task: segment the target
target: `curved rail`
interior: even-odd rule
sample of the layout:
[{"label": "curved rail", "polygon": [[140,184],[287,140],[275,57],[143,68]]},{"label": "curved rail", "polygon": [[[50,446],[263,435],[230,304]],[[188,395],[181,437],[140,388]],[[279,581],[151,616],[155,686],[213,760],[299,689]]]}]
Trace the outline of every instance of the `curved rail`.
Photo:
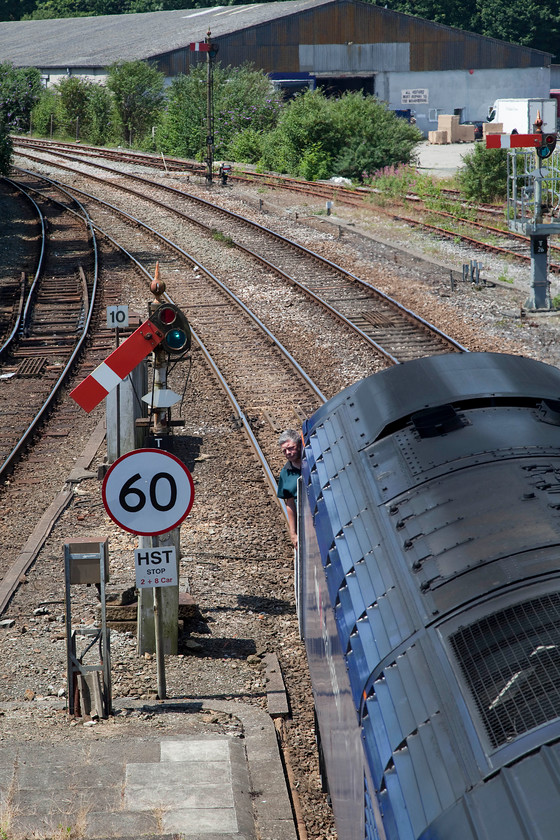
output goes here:
[{"label": "curved rail", "polygon": [[[436,336],[458,352],[469,352],[460,343],[380,290],[333,262],[266,227],[222,207],[217,207],[207,200],[132,173],[127,173],[104,164],[90,163],[90,166],[123,176],[158,189],[186,198],[197,204],[221,213],[225,216],[283,243],[298,252],[308,256],[371,293],[399,312],[411,322],[420,325],[426,330]],[[337,311],[323,298],[312,293],[290,276],[289,281],[314,297],[315,301],[331,311],[351,329],[356,332],[388,360],[397,365],[400,361],[384,347],[366,335],[359,327],[341,313]],[[210,230],[208,226],[182,212],[170,207],[155,199],[151,199],[152,202],[180,216],[201,227]],[[145,195],[121,185],[112,185],[145,200]],[[235,245],[263,262],[263,258],[234,241]],[[53,163],[59,168],[75,173],[75,169],[60,163]],[[285,278],[288,277],[270,262],[267,266]],[[73,191],[98,201],[98,199],[72,186]],[[86,177],[104,183],[103,179],[97,176],[82,174]],[[129,215],[111,205],[106,205],[122,215]],[[44,164],[44,160],[28,155],[23,155]],[[64,158],[72,157],[63,153],[54,153]],[[134,220],[136,224],[141,224],[138,220]]]},{"label": "curved rail", "polygon": [[[125,217],[135,225],[145,230],[158,239],[171,249],[186,259],[195,266],[214,283],[239,307],[268,338],[270,343],[278,349],[292,367],[302,378],[319,399],[324,402],[326,398],[287,349],[252,311],[224,283],[205,267],[194,257],[168,238],[125,211],[82,191],[72,187],[71,189]],[[96,224],[86,214],[88,223],[93,228],[97,228]],[[55,180],[40,176],[54,185],[60,188]],[[139,267],[141,264],[135,261]]]},{"label": "curved rail", "polygon": [[98,283],[98,251],[94,230],[86,210],[77,200],[66,193],[80,208],[84,215],[82,216],[59,202],[60,206],[69,212],[73,213],[83,220],[90,231],[92,238],[92,246],[94,257],[94,268],[91,294],[89,296],[89,305],[85,316],[81,334],[62,371],[53,386],[49,395],[14,447],[0,466],[0,481],[8,474],[40,423],[44,420],[60,390],[70,375],[76,359],[86,339],[96,300]]},{"label": "curved rail", "polygon": [[4,178],[5,181],[18,190],[30,201],[36,211],[41,227],[41,245],[39,257],[33,280],[26,296],[25,293],[25,284],[22,283],[20,302],[18,306],[18,312],[13,329],[4,343],[0,348],[0,360],[11,345],[17,333],[25,330],[31,304],[34,297],[38,281],[42,272],[45,250],[46,231],[44,217],[39,207],[31,195],[18,184],[10,179]]}]

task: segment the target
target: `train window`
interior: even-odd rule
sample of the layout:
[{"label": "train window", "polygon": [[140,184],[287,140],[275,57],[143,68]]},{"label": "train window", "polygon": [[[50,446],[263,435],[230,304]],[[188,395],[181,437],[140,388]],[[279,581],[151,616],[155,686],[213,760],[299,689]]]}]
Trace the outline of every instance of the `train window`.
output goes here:
[{"label": "train window", "polygon": [[469,626],[462,627],[448,638],[475,702],[491,744],[495,748],[513,740],[524,732],[560,716],[560,593],[551,593],[523,603],[516,604],[479,620]]}]

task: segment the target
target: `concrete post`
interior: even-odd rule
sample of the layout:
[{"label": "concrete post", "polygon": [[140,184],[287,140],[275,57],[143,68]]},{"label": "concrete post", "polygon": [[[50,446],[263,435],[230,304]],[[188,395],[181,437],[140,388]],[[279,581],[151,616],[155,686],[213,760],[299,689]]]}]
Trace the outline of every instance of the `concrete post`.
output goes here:
[{"label": "concrete post", "polygon": [[136,427],[136,420],[144,415],[146,411],[146,406],[141,400],[142,395],[146,393],[147,387],[147,360],[143,360],[118,386],[106,396],[106,434],[108,463],[112,464],[118,457],[142,446],[142,441],[146,430]]},{"label": "concrete post", "polygon": [[539,236],[531,235],[530,239],[531,243],[531,294],[526,304],[527,308],[536,310],[541,309],[551,309],[550,286],[548,279],[548,236],[538,235]]},{"label": "concrete post", "polygon": [[[137,642],[137,654],[156,653],[156,641],[154,617],[154,597],[152,588],[138,589]],[[179,587],[172,586],[161,587],[162,626],[163,634],[163,652],[167,655],[176,655],[178,651],[178,617]],[[139,536],[139,548],[149,548],[154,547],[154,540],[157,539],[157,545],[175,547],[177,563],[177,579],[179,579],[180,545],[180,527],[154,538],[149,536]]]}]

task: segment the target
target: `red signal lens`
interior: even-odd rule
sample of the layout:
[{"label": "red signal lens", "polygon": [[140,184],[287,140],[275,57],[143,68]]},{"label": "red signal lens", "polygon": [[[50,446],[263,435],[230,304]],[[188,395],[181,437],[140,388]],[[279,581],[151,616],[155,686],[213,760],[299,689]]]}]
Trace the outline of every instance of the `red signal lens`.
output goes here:
[{"label": "red signal lens", "polygon": [[163,324],[169,325],[173,324],[176,318],[176,312],[174,308],[170,307],[163,307],[158,311],[158,315]]}]

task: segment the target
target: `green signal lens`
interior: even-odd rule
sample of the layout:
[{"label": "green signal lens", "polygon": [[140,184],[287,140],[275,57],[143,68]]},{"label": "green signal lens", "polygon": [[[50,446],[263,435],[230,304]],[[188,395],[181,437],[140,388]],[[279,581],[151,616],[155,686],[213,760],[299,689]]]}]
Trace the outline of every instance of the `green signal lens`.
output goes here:
[{"label": "green signal lens", "polygon": [[183,349],[187,345],[188,339],[186,332],[183,329],[175,328],[166,333],[165,338],[165,342],[170,349],[177,351]]}]

